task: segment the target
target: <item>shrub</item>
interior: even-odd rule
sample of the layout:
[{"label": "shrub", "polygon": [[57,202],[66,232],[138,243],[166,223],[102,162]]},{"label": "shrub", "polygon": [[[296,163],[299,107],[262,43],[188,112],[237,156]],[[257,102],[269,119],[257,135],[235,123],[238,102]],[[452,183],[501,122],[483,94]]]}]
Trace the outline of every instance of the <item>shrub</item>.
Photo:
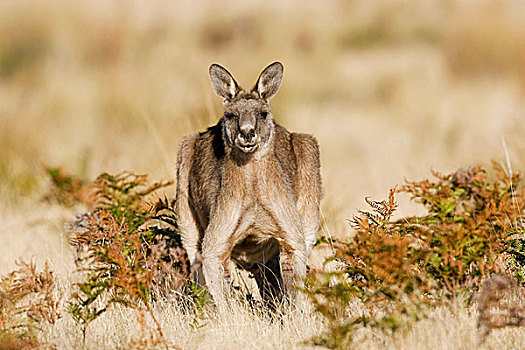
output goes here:
[{"label": "shrub", "polygon": [[[521,225],[522,213],[519,208],[525,208],[525,193],[520,187],[519,173],[508,177],[500,166],[494,162],[496,177],[493,181],[487,178],[485,170],[480,167],[461,169],[449,175],[434,174],[437,180],[431,181],[408,182],[399,190],[411,194],[413,200],[426,206],[427,214],[420,217],[409,217],[391,221],[392,215],[397,207],[392,189],[387,201],[372,201],[366,198],[367,204],[372,208],[371,212],[362,211],[352,220],[357,232],[349,241],[337,243],[335,255],[329,258],[326,262],[337,261],[341,267],[333,272],[322,272],[309,277],[307,291],[317,308],[330,322],[329,332],[314,340],[319,344],[331,347],[347,347],[351,342],[356,329],[360,327],[370,327],[393,332],[424,316],[426,307],[457,298],[458,294],[466,295],[468,301],[480,285],[484,277],[501,272],[513,275],[522,283],[524,270],[523,258],[525,251],[523,247],[525,237]],[[347,307],[355,299],[363,305],[363,313],[357,314],[348,312]]]},{"label": "shrub", "polygon": [[493,162],[496,178],[492,181],[487,178],[486,171],[480,167],[461,169],[449,175],[433,174],[439,181],[433,182],[426,180],[418,182],[408,182],[401,190],[410,194],[415,201],[424,204],[428,211],[427,216],[408,218],[395,222],[397,226],[422,240],[431,251],[431,256],[423,266],[430,277],[439,283],[440,288],[444,288],[446,296],[453,297],[461,290],[477,288],[485,276],[500,272],[508,272],[521,280],[524,272],[523,255],[524,229],[521,223],[523,215],[520,208],[525,208],[525,193],[521,186],[519,173],[507,177],[501,166]]},{"label": "shrub", "polygon": [[[328,333],[313,340],[316,344],[334,348],[344,348],[350,346],[355,330],[360,326],[371,327],[394,331],[412,319],[421,317],[419,311],[424,305],[426,301],[425,293],[429,292],[430,287],[418,267],[419,262],[425,259],[428,253],[425,249],[417,248],[418,243],[413,237],[398,230],[393,230],[390,221],[392,215],[397,207],[393,188],[390,192],[388,201],[372,201],[366,197],[365,200],[372,209],[372,212],[359,211],[360,215],[355,217],[352,222],[356,229],[356,234],[348,242],[335,242],[335,255],[327,259],[327,262],[338,261],[341,266],[337,271],[312,274],[307,281],[307,291],[317,308],[330,322],[330,328]],[[357,298],[361,302],[363,313],[353,314],[347,310],[348,305]]]},{"label": "shrub", "polygon": [[70,225],[73,236],[71,241],[77,250],[78,270],[85,278],[76,284],[76,289],[69,304],[68,311],[82,327],[84,343],[87,329],[90,323],[107,310],[110,305],[119,303],[138,310],[140,324],[145,325],[144,314],[148,313],[157,326],[154,332],[148,337],[141,336],[141,340],[132,343],[144,347],[144,339],[150,339],[153,344],[162,344],[167,347],[160,325],[151,309],[151,300],[155,297],[154,286],[159,286],[156,290],[157,294],[163,291],[160,287],[168,277],[171,282],[169,288],[175,291],[183,286],[185,279],[189,273],[187,258],[182,248],[171,203],[166,199],[158,201],[156,205],[148,204],[147,200],[154,192],[171,184],[167,182],[156,183],[146,187],[147,176],[123,173],[115,176],[107,174],[100,175],[94,183],[95,197],[94,210],[81,215]]},{"label": "shrub", "polygon": [[44,201],[55,202],[65,206],[70,207],[78,203],[82,203],[89,206],[93,200],[88,182],[76,176],[73,176],[67,173],[61,168],[52,168],[44,165],[44,169],[48,176],[51,182],[51,186],[43,198]]},{"label": "shrub", "polygon": [[5,349],[35,348],[45,346],[38,340],[37,335],[45,324],[54,324],[60,316],[58,309],[58,298],[55,287],[55,279],[47,264],[42,272],[37,272],[35,263],[21,260],[16,263],[20,267],[0,279],[0,348]]}]

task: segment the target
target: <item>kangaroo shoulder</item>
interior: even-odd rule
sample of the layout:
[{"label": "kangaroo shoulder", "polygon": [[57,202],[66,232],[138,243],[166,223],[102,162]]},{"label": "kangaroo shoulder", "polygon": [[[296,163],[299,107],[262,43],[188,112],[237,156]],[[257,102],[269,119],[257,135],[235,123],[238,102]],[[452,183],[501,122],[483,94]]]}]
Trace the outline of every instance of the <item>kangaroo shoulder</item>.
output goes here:
[{"label": "kangaroo shoulder", "polygon": [[292,149],[295,156],[297,167],[297,178],[296,191],[298,191],[300,196],[301,194],[308,193],[316,199],[313,203],[317,203],[318,204],[323,192],[322,187],[322,183],[320,171],[320,155],[318,142],[312,135],[299,133],[293,133],[291,136]]},{"label": "kangaroo shoulder", "polygon": [[292,161],[298,165],[302,163],[309,163],[316,167],[319,167],[319,146],[315,137],[309,134],[297,133],[292,133],[280,125],[276,124],[275,128],[276,144],[276,150],[278,155],[286,161]]},{"label": "kangaroo shoulder", "polygon": [[[295,162],[295,157],[292,150],[291,137],[291,133],[285,128],[277,124],[275,126],[275,153],[277,157],[285,168],[294,167]],[[290,171],[293,171],[293,168],[291,168]]]},{"label": "kangaroo shoulder", "polygon": [[313,136],[309,134],[297,133],[291,133],[291,142],[293,151],[295,155],[299,162],[304,162],[316,164],[319,164],[319,147],[317,139]]},{"label": "kangaroo shoulder", "polygon": [[205,131],[197,135],[197,141],[198,147],[203,156],[210,159],[218,160],[224,157],[225,153],[225,148],[223,139],[222,134],[222,120],[215,125],[210,127]]},{"label": "kangaroo shoulder", "polygon": [[300,133],[291,133],[283,127],[276,125],[276,154],[285,172],[293,177],[299,176],[300,178],[305,177],[310,179],[316,183],[320,183],[320,155],[318,142],[312,135]]},{"label": "kangaroo shoulder", "polygon": [[178,161],[179,163],[185,160],[188,161],[193,158],[204,159],[208,161],[214,159],[216,160],[224,157],[225,152],[224,145],[222,138],[222,131],[220,121],[218,124],[208,128],[206,131],[196,134],[184,137],[179,146],[178,155]]},{"label": "kangaroo shoulder", "polygon": [[184,137],[180,143],[178,149],[177,158],[177,162],[179,165],[185,163],[191,159],[193,155],[195,148],[195,143],[198,137],[197,133],[196,135],[192,135]]}]

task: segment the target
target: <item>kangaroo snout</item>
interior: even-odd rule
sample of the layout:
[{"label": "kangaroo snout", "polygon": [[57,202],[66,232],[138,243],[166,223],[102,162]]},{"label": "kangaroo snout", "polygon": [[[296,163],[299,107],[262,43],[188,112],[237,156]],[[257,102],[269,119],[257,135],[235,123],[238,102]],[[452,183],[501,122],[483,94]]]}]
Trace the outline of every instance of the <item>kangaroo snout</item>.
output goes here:
[{"label": "kangaroo snout", "polygon": [[258,145],[260,141],[260,137],[256,134],[255,120],[252,120],[252,118],[245,118],[241,117],[239,121],[239,131],[237,137],[237,144],[242,151],[246,153],[251,153],[258,149]]},{"label": "kangaroo snout", "polygon": [[251,124],[245,124],[240,126],[240,135],[242,139],[249,143],[253,141],[255,138],[255,129],[253,125]]},{"label": "kangaroo snout", "polygon": [[239,133],[237,140],[237,144],[240,149],[244,152],[247,153],[251,153],[257,150],[259,145],[260,139],[260,137],[256,137],[255,134],[254,130],[252,130],[250,136],[246,137],[241,133]]}]

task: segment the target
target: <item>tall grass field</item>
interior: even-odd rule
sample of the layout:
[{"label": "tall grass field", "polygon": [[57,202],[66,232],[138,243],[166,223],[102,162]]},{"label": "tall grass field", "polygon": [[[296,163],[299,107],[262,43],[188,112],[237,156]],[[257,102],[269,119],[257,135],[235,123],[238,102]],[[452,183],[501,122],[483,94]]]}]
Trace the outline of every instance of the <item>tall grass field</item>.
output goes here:
[{"label": "tall grass field", "polygon": [[[0,8],[0,349],[523,349],[525,342],[525,189],[520,171],[525,171],[525,4],[519,1],[393,0],[266,1],[150,0],[115,1],[2,0]],[[233,273],[235,298],[225,314],[217,311],[205,290],[187,281],[190,268],[181,244],[173,209],[176,149],[184,136],[206,130],[223,116],[222,102],[212,91],[207,68],[214,62],[228,68],[244,88],[251,88],[262,68],[277,60],[284,64],[284,81],[271,106],[276,121],[289,130],[312,134],[319,140],[324,193],[317,243],[309,259],[309,270],[300,305],[283,305],[273,313],[261,303],[253,278],[243,270]]]}]

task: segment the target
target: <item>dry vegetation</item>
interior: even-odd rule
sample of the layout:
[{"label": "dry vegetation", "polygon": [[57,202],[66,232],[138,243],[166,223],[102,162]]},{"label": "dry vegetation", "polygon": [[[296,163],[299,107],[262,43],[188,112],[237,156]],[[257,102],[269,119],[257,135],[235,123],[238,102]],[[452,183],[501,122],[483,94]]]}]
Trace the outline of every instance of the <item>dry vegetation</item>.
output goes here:
[{"label": "dry vegetation", "polygon": [[[388,199],[380,202],[365,199],[372,211],[360,211],[351,222],[357,231],[352,238],[335,243],[335,254],[327,259],[327,264],[335,260],[340,266],[332,271],[321,271],[308,277],[310,287],[306,289],[316,307],[330,322],[328,331],[317,337],[316,342],[329,347],[348,348],[355,343],[354,337],[360,328],[371,328],[390,334],[409,328],[440,306],[458,308],[458,301],[470,305],[474,294],[480,293],[477,303],[479,312],[478,327],[483,330],[479,335],[479,343],[483,344],[492,329],[523,325],[522,296],[518,296],[506,305],[497,303],[506,293],[518,292],[517,285],[524,283],[525,261],[523,214],[518,208],[525,207],[525,193],[518,174],[508,176],[499,164],[493,163],[497,178],[491,181],[483,168],[464,168],[447,175],[433,173],[437,180],[426,180],[406,183],[399,191],[409,193],[414,201],[424,205],[427,213],[421,216],[404,217],[392,222],[392,216],[398,206],[395,200],[395,189],[390,190]],[[348,304],[357,300],[361,303],[361,312],[348,313]],[[493,311],[503,314],[494,317]]]},{"label": "dry vegetation", "polygon": [[[347,242],[358,235],[345,220],[354,216],[364,197],[382,198],[388,189],[409,179],[429,178],[431,168],[448,174],[456,169],[480,164],[487,168],[491,158],[505,163],[506,177],[525,167],[525,6],[517,1],[478,1],[474,4],[460,1],[266,1],[257,4],[234,0],[218,3],[203,1],[31,1],[0,1],[0,260],[2,304],[0,329],[4,335],[6,313],[23,308],[27,314],[15,334],[7,334],[5,344],[73,349],[82,347],[82,328],[66,310],[72,294],[83,280],[75,264],[76,251],[69,243],[71,237],[64,225],[79,213],[93,213],[100,209],[85,185],[102,173],[117,174],[124,170],[150,174],[152,179],[173,179],[176,147],[182,136],[203,129],[219,118],[221,106],[210,87],[207,68],[213,61],[229,66],[243,84],[253,81],[261,66],[278,59],[286,65],[283,85],[273,104],[276,119],[290,129],[315,134],[321,146],[325,198],[322,205],[323,219],[320,236]],[[128,243],[116,241],[100,249],[126,250],[133,258],[120,262],[135,279],[137,289],[125,290],[125,302],[113,303],[87,327],[85,348],[163,347],[198,348],[309,348],[315,345],[304,342],[331,329],[331,321],[312,309],[284,312],[281,322],[273,322],[263,311],[246,307],[241,299],[229,315],[218,316],[194,290],[193,306],[175,301],[179,296],[126,299],[150,281],[139,261],[141,250],[135,237],[144,233],[132,222],[112,221],[119,213],[112,213],[104,223],[130,235]],[[468,349],[477,348],[518,349],[525,341],[523,328],[502,326],[523,324],[523,294],[508,280],[491,280],[481,305],[496,305],[478,310],[476,304],[464,307],[469,297],[461,292],[445,304],[433,306],[423,319],[389,334],[370,326],[358,328],[352,335],[353,347],[367,349]],[[407,194],[397,194],[398,208],[391,219],[422,217],[433,211],[411,203]],[[30,300],[51,302],[48,306],[26,303],[29,294],[14,294],[7,283],[29,283],[20,290],[45,297]],[[323,257],[332,250],[329,242],[316,248],[310,264],[321,269]],[[362,315],[363,299],[348,299],[344,312],[348,315]],[[464,266],[452,264],[448,281],[469,282],[461,279]],[[461,233],[445,215],[446,230],[438,231],[442,240],[448,239],[445,232]],[[497,219],[482,222],[481,228],[502,234],[508,229],[490,230]],[[173,197],[173,187],[157,188],[158,197]],[[511,291],[504,296],[490,290],[490,285]],[[146,221],[146,206],[133,209]],[[43,283],[37,290],[29,285],[36,278]],[[103,309],[110,296],[94,304]],[[412,305],[427,307],[417,296]],[[20,258],[34,263],[16,266]],[[381,276],[381,264],[372,272]],[[413,283],[413,271],[404,270]],[[489,251],[500,249],[496,241]]]}]

